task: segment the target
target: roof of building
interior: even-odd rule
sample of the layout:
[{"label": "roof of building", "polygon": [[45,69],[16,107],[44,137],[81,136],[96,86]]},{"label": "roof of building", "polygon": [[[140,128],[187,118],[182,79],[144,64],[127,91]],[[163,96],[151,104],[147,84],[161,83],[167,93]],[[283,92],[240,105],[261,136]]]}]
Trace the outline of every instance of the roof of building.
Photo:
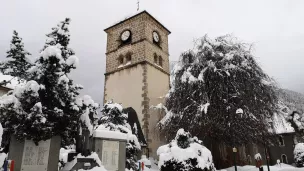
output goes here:
[{"label": "roof of building", "polygon": [[128,108],[123,109],[123,112],[127,114],[128,114],[128,119],[127,121],[131,127],[132,131],[132,133],[136,135],[140,144],[142,145],[140,146],[147,146],[147,143],[141,128],[138,117],[137,118],[137,114],[136,112],[132,107],[128,107]]},{"label": "roof of building", "polygon": [[20,83],[17,78],[15,78],[9,75],[3,75],[1,72],[0,75],[0,86],[9,90],[15,89],[14,88],[18,85],[20,85]]},{"label": "roof of building", "polygon": [[146,13],[148,15],[155,21],[159,24],[166,30],[170,33],[169,34],[171,33],[167,28],[156,19],[149,13],[145,10],[143,11],[138,13],[124,20],[120,21],[120,22],[109,27],[103,30],[105,31],[109,30],[109,29],[121,24],[122,23],[126,21],[136,17],[144,13]]}]

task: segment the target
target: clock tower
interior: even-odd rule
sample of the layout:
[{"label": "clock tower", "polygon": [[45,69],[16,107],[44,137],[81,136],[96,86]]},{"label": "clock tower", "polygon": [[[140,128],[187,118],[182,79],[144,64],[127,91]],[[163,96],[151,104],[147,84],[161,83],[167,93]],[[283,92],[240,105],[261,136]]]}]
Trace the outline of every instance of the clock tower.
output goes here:
[{"label": "clock tower", "polygon": [[147,143],[147,153],[152,157],[156,157],[156,150],[163,143],[156,129],[156,124],[164,114],[159,110],[151,109],[151,106],[155,106],[160,103],[164,103],[164,97],[169,89],[169,62],[168,39],[170,31],[151,15],[147,11],[143,11],[112,26],[104,30],[107,34],[106,61],[105,83],[104,90],[104,102],[113,99],[114,102],[122,104],[124,108],[128,107],[132,107],[136,112]]}]

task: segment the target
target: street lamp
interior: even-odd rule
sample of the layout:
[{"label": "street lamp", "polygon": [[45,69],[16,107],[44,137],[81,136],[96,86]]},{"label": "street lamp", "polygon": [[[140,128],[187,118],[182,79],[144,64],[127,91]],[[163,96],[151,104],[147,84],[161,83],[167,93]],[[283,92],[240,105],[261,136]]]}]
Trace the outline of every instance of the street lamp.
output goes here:
[{"label": "street lamp", "polygon": [[236,158],[237,148],[233,147],[233,153],[234,159],[235,171],[237,171]]}]

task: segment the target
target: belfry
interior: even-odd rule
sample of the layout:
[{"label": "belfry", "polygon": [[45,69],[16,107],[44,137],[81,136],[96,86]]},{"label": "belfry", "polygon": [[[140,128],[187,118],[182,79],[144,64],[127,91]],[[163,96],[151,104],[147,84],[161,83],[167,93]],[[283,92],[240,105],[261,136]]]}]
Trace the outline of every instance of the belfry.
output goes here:
[{"label": "belfry", "polygon": [[164,97],[169,89],[169,62],[168,39],[170,31],[151,15],[147,11],[143,11],[112,26],[104,30],[107,34],[106,59],[105,85],[104,88],[104,101],[112,100],[117,103],[121,103],[125,109],[127,107],[132,107],[136,112],[147,143],[147,147],[145,153],[152,157],[156,157],[156,150],[162,143],[162,138],[160,138],[156,128],[157,123],[163,115],[161,111],[151,109],[151,106],[155,106],[160,103],[164,103]]}]

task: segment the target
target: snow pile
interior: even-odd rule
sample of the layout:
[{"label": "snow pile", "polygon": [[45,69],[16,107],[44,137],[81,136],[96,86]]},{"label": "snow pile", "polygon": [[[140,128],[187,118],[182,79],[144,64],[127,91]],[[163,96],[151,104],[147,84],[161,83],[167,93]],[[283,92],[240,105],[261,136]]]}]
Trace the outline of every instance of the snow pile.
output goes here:
[{"label": "snow pile", "polygon": [[[86,157],[81,155],[82,154],[78,154],[73,161],[66,163],[66,164],[63,168],[62,170],[71,170],[73,166],[77,163],[77,158],[93,158],[99,166],[97,167],[95,167],[88,171],[107,171],[102,164],[101,160],[99,158],[97,153],[93,152],[92,154]],[[81,171],[85,171],[82,169],[78,170]]]},{"label": "snow pile", "polygon": [[75,147],[75,145],[71,146],[70,146],[66,148],[61,148],[60,151],[59,157],[59,161],[62,161],[63,163],[67,163],[68,158],[68,154],[72,152],[76,152]]},{"label": "snow pile", "polygon": [[[270,166],[270,171],[301,171],[301,169],[298,169],[293,166],[282,163],[283,164],[279,165]],[[257,166],[248,165],[244,165],[246,166],[237,166],[237,170],[240,171],[252,171],[259,170],[255,167]],[[220,170],[222,171],[235,171],[235,167],[234,166],[224,169]],[[268,170],[267,165],[264,165],[262,166],[264,171],[267,171]]]},{"label": "snow pile", "polygon": [[148,159],[147,159],[146,155],[142,155],[141,159],[137,162],[145,163],[143,164],[146,166],[151,166],[151,161]]},{"label": "snow pile", "polygon": [[78,67],[79,63],[79,61],[78,57],[77,57],[74,55],[70,56],[66,61],[66,64],[69,66],[76,67],[74,68]]},{"label": "snow pile", "polygon": [[120,139],[127,140],[128,138],[128,134],[124,133],[121,132],[117,130],[118,131],[112,131],[108,128],[107,128],[102,125],[98,126],[98,128],[94,130],[93,136],[96,137],[105,138],[116,139]]},{"label": "snow pile", "polygon": [[18,85],[24,85],[24,82],[20,82],[20,80],[19,80],[15,77],[13,77],[9,75],[3,75],[1,72],[0,75],[0,83],[2,84],[1,86],[11,89],[13,89]]},{"label": "snow pile", "polygon": [[304,143],[300,143],[296,144],[294,151],[294,158],[295,162],[298,167],[304,167]]},{"label": "snow pile", "polygon": [[91,169],[89,169],[83,170],[84,169],[77,170],[80,171],[108,171],[102,166],[100,167],[95,167]]},{"label": "snow pile", "polygon": [[255,154],[254,158],[256,159],[254,160],[262,160],[262,157],[260,153],[256,153],[258,154]]},{"label": "snow pile", "polygon": [[200,144],[196,137],[191,138],[189,133],[184,131],[183,129],[179,129],[176,136],[169,144],[162,146],[158,148],[157,153],[159,157],[158,167],[162,170],[176,170],[176,171],[200,169],[203,170],[205,169],[210,170],[214,170],[214,166],[213,164],[211,152],[207,148]]},{"label": "snow pile", "polygon": [[41,52],[41,56],[42,56],[44,60],[48,60],[51,57],[56,57],[60,62],[58,63],[63,63],[64,61],[61,55],[60,45],[55,45],[57,46],[49,46],[44,50]]}]

